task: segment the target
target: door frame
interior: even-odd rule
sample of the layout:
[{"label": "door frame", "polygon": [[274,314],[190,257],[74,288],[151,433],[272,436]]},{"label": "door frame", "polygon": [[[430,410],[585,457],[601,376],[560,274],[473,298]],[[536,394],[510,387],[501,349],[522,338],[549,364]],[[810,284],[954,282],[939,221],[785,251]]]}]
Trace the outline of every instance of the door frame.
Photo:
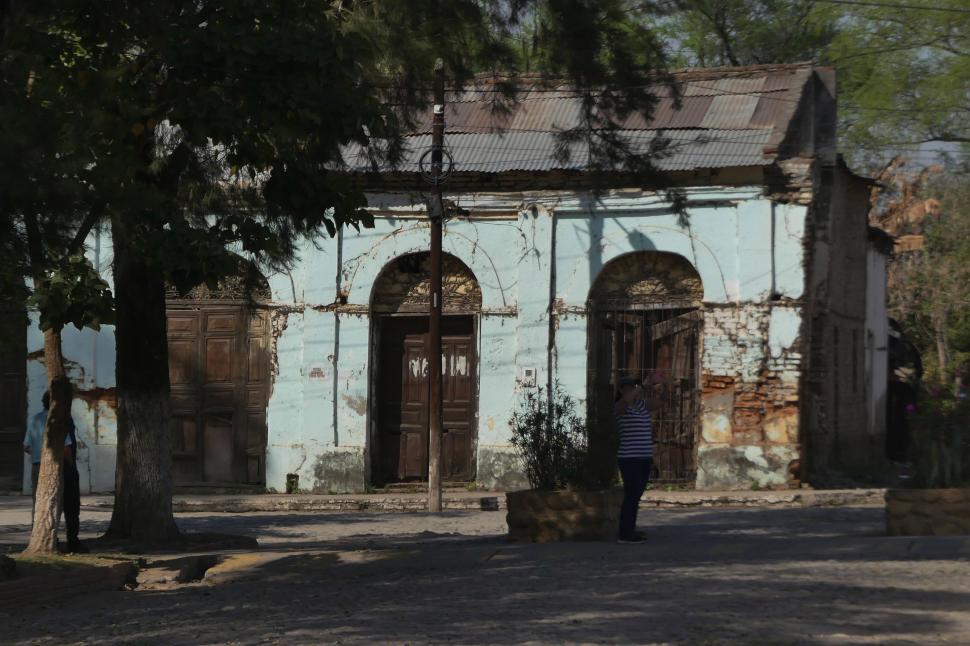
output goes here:
[{"label": "door frame", "polygon": [[[380,486],[388,484],[380,481],[381,438],[378,398],[379,392],[380,350],[384,319],[401,318],[428,318],[428,313],[408,312],[396,312],[380,313],[371,311],[369,330],[368,359],[368,399],[366,419],[365,478],[368,485]],[[453,317],[470,317],[472,324],[471,344],[475,352],[475,363],[474,384],[472,391],[470,431],[471,431],[470,446],[471,482],[476,482],[478,475],[477,464],[479,431],[479,416],[481,365],[480,357],[481,339],[480,313],[460,311],[454,312],[442,312],[442,318]]]}]

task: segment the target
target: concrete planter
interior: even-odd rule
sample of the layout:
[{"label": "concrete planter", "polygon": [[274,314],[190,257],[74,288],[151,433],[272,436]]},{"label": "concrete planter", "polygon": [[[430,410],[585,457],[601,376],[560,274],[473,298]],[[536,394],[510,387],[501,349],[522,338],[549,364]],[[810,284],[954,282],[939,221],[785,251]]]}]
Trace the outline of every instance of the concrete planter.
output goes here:
[{"label": "concrete planter", "polygon": [[549,491],[529,490],[506,493],[508,533],[510,541],[543,542],[581,540],[593,541],[615,539],[618,530],[619,512],[623,496],[623,489],[616,488],[599,491]]},{"label": "concrete planter", "polygon": [[887,533],[892,536],[929,536],[970,534],[970,488],[962,489],[904,489],[888,490],[885,497],[886,506]]}]

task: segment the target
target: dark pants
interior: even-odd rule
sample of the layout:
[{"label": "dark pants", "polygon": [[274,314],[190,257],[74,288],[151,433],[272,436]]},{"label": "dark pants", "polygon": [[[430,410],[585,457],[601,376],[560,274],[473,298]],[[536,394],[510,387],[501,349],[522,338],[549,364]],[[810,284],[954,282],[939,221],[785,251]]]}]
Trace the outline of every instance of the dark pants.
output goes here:
[{"label": "dark pants", "polygon": [[80,503],[79,474],[76,463],[72,460],[66,459],[64,463],[63,474],[64,481],[63,490],[63,509],[68,545],[72,546],[78,544]]},{"label": "dark pants", "polygon": [[632,538],[635,533],[639,501],[649,481],[652,464],[652,458],[619,458],[618,462],[623,482],[624,494],[620,515],[619,532],[619,537],[625,539]]}]

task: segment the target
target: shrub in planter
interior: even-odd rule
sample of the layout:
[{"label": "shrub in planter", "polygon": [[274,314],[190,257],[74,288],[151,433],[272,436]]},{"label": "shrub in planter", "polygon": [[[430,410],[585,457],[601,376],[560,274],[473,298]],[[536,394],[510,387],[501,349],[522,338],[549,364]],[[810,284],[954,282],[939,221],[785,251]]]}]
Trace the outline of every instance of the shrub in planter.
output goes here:
[{"label": "shrub in planter", "polygon": [[887,531],[890,535],[925,535],[970,534],[970,400],[929,392],[922,399],[918,409],[911,411],[912,447],[913,470],[910,488],[890,490],[886,493]]},{"label": "shrub in planter", "polygon": [[512,442],[523,461],[532,490],[507,493],[509,539],[541,542],[560,540],[596,540],[612,538],[616,533],[622,489],[604,486],[601,479],[589,477],[592,472],[586,424],[577,412],[575,401],[556,384],[551,396],[543,389],[525,392],[511,419]]},{"label": "shrub in planter", "polygon": [[911,412],[913,475],[913,486],[921,488],[941,488],[970,486],[970,400],[930,392],[922,397],[919,407]]}]

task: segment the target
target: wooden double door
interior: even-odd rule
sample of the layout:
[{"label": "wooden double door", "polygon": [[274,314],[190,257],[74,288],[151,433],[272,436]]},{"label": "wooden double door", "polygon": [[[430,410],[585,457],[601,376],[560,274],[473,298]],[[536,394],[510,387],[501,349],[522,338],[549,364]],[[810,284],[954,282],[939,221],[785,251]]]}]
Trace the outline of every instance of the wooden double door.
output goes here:
[{"label": "wooden double door", "polygon": [[[428,473],[428,442],[429,434],[428,411],[429,392],[428,365],[428,316],[385,316],[380,319],[377,407],[378,454],[375,464],[378,484],[426,480]],[[472,316],[445,316],[442,320],[442,391],[443,405],[442,476],[447,481],[471,481],[475,479],[474,442],[474,426],[478,368],[474,342],[474,320]]]},{"label": "wooden double door", "polygon": [[170,301],[167,313],[170,381],[173,418],[172,438],[173,474],[177,484],[187,485],[199,483],[265,484],[266,411],[269,389],[269,316],[264,310],[252,310],[243,303]]}]

